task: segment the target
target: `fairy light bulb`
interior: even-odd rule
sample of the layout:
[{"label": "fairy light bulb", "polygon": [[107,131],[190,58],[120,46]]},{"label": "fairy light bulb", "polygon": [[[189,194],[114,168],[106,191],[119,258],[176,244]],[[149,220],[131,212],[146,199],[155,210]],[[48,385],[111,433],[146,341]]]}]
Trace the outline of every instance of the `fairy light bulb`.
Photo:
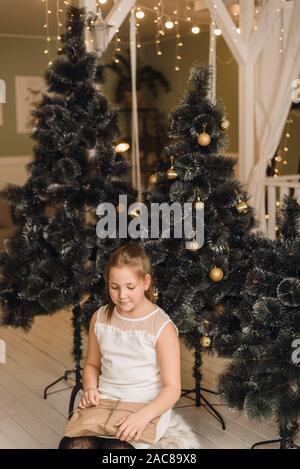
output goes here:
[{"label": "fairy light bulb", "polygon": [[143,10],[138,10],[136,13],[136,17],[139,19],[143,19],[145,16],[145,14]]},{"label": "fairy light bulb", "polygon": [[200,29],[199,27],[195,25],[195,27],[194,25],[191,29],[192,33],[196,35],[200,33]]},{"label": "fairy light bulb", "polygon": [[222,34],[222,30],[220,28],[216,28],[214,31],[214,34],[217,36],[221,36]]},{"label": "fairy light bulb", "polygon": [[174,28],[174,22],[170,19],[168,19],[165,23],[165,27],[170,30]]},{"label": "fairy light bulb", "polygon": [[100,5],[101,3],[103,5],[107,3],[107,0],[98,0]]}]

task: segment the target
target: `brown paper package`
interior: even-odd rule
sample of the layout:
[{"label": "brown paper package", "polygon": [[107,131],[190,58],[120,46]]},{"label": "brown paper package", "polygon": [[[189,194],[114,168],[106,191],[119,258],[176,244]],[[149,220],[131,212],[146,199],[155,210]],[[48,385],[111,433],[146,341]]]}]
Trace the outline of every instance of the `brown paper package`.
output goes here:
[{"label": "brown paper package", "polygon": [[[64,436],[70,437],[91,436],[114,437],[119,427],[116,424],[120,419],[133,413],[143,408],[146,404],[142,403],[130,402],[118,400],[105,399],[101,399],[98,405],[82,409],[81,408],[77,408],[68,422],[65,427]],[[156,430],[159,417],[157,417],[149,422],[142,435],[138,441],[144,443],[152,445],[154,443],[156,438]]]}]

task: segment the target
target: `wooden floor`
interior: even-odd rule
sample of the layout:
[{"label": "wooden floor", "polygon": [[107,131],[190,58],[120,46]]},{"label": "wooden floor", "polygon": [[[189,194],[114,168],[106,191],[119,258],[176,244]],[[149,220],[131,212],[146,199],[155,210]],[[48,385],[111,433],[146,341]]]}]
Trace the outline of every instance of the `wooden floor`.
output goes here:
[{"label": "wooden floor", "polygon": [[[50,383],[62,375],[66,369],[72,368],[71,350],[72,334],[69,311],[62,311],[51,317],[41,317],[37,318],[29,334],[9,328],[0,328],[0,338],[6,342],[6,364],[0,364],[0,448],[57,448],[64,428],[71,388],[61,391],[65,386],[64,382],[56,385],[47,400],[43,400],[43,389]],[[220,425],[207,411],[204,407],[196,408],[188,398],[181,398],[176,405],[177,410],[198,434],[204,449],[239,448],[249,448],[257,441],[276,438],[276,427],[271,423],[260,423],[247,420],[240,413],[228,409],[218,401],[217,396],[205,395],[216,406],[226,421],[226,431],[222,430]],[[204,386],[213,386],[216,374],[222,365],[215,357],[210,356],[205,360],[203,368]],[[192,380],[189,372],[192,361],[190,352],[182,349],[182,387],[190,387]],[[67,384],[72,385],[71,379]]]}]

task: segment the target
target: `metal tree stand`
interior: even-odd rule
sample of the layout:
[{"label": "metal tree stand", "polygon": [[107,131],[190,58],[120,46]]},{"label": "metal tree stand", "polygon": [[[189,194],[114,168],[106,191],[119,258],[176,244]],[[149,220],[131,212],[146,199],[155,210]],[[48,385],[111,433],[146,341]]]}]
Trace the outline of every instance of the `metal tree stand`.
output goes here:
[{"label": "metal tree stand", "polygon": [[[69,407],[69,417],[72,415],[74,407],[74,403],[77,395],[80,390],[83,389],[82,382],[82,376],[81,374],[82,368],[80,363],[82,358],[82,349],[81,328],[80,307],[79,300],[72,310],[73,339],[73,354],[75,361],[75,365],[73,369],[65,371],[64,375],[47,386],[44,390],[43,397],[47,400],[48,390],[59,382],[64,380],[66,382],[70,375],[75,375],[75,384],[72,390],[70,398]],[[61,390],[70,389],[69,388],[67,388]]]},{"label": "metal tree stand", "polygon": [[[182,389],[181,397],[186,397],[195,401],[195,406],[198,407],[203,406],[221,425],[223,430],[227,429],[223,418],[217,410],[213,406],[203,395],[200,391],[203,391],[211,394],[218,395],[218,393],[214,391],[201,387],[200,369],[201,367],[201,348],[199,343],[197,341],[197,345],[195,347],[195,352],[194,354],[195,360],[193,368],[193,375],[195,378],[195,388],[190,390],[186,389]],[[195,392],[195,399],[187,395]]]},{"label": "metal tree stand", "polygon": [[286,427],[285,426],[280,429],[280,438],[278,439],[272,440],[268,440],[255,443],[251,448],[251,449],[255,449],[256,447],[273,444],[278,443],[280,444],[278,449],[300,449],[300,446],[296,444],[293,440],[288,434]]}]

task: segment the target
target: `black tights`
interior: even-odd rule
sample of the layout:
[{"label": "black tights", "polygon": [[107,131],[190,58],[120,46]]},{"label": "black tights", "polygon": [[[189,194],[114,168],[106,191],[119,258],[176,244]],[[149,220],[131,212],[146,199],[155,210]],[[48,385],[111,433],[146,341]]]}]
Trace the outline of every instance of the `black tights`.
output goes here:
[{"label": "black tights", "polygon": [[60,442],[58,449],[136,449],[131,444],[125,441],[122,441],[118,439],[102,438],[94,436],[86,436],[82,437],[76,437],[72,438],[68,437],[64,437]]}]

